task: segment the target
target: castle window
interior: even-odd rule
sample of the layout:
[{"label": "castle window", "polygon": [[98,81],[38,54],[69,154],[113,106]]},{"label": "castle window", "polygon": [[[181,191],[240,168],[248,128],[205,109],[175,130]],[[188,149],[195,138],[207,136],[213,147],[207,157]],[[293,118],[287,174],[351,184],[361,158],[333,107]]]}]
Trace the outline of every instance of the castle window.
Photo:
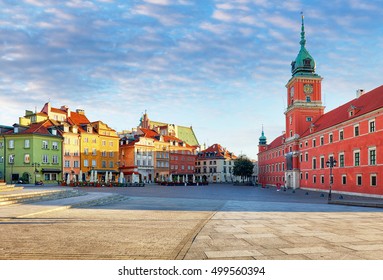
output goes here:
[{"label": "castle window", "polygon": [[339,140],[343,140],[344,138],[344,134],[343,130],[340,130],[339,133]]},{"label": "castle window", "polygon": [[376,165],[376,148],[369,148],[369,165]]},{"label": "castle window", "polygon": [[324,138],[322,135],[320,138],[320,145],[324,145]]},{"label": "castle window", "polygon": [[329,143],[332,143],[333,141],[333,134],[331,134],[333,133],[329,134]]},{"label": "castle window", "polygon": [[315,185],[316,181],[316,175],[313,175],[313,182]]},{"label": "castle window", "polygon": [[356,177],[357,181],[356,179],[357,183],[357,186],[362,186],[362,175],[361,174],[358,174],[356,175],[357,179]]},{"label": "castle window", "polygon": [[313,147],[316,147],[316,139],[313,139],[312,142]]},{"label": "castle window", "polygon": [[340,153],[342,154],[339,154],[339,167],[344,167],[344,153]]},{"label": "castle window", "polygon": [[312,117],[306,117],[306,121],[309,122],[313,121],[312,120]]},{"label": "castle window", "polygon": [[325,165],[325,160],[324,156],[321,156],[320,159],[320,168],[323,169]]},{"label": "castle window", "polygon": [[303,60],[304,66],[305,67],[310,67],[311,66],[310,62],[311,64],[311,59],[307,58]]},{"label": "castle window", "polygon": [[369,132],[372,133],[370,132],[375,132],[375,122],[376,121],[373,120],[369,121]]},{"label": "castle window", "polygon": [[342,185],[346,185],[347,181],[347,176],[346,175],[342,175]]},{"label": "castle window", "polygon": [[311,97],[307,95],[306,98],[306,102],[311,102]]},{"label": "castle window", "polygon": [[354,151],[354,166],[360,166],[360,151],[358,150],[356,151]]},{"label": "castle window", "polygon": [[355,125],[354,128],[354,134],[355,138],[357,136],[359,136],[359,125]]},{"label": "castle window", "polygon": [[375,174],[371,174],[370,177],[370,185],[374,187],[378,186],[377,185],[377,175]]}]

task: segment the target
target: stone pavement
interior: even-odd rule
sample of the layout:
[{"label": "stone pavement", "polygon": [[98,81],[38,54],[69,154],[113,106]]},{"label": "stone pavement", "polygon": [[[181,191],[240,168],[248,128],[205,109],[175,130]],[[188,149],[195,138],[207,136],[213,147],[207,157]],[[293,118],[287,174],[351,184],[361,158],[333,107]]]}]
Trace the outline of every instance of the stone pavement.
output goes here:
[{"label": "stone pavement", "polygon": [[307,194],[301,190],[294,194],[277,192],[273,189],[241,188],[226,185],[194,188],[163,188],[156,186],[141,188],[86,189],[86,195],[65,199],[7,206],[0,207],[0,259],[186,259],[190,260],[213,259],[299,259],[335,259],[383,259],[383,209],[337,205],[328,205],[326,199],[314,193]]}]

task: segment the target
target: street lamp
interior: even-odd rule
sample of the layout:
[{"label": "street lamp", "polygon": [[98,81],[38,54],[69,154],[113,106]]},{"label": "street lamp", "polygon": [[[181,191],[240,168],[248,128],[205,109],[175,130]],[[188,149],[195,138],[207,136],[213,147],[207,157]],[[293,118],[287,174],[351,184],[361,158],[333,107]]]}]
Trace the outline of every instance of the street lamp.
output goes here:
[{"label": "street lamp", "polygon": [[14,158],[15,156],[14,155],[10,155],[9,162],[9,163],[11,166],[11,175],[10,173],[11,177],[11,184],[13,184],[13,172]]},{"label": "street lamp", "polygon": [[328,201],[331,201],[331,194],[333,181],[332,170],[334,166],[335,168],[337,161],[332,157],[330,157],[328,161],[326,163],[327,167],[331,168],[330,169],[330,183],[328,197]]},{"label": "street lamp", "polygon": [[32,167],[34,167],[34,176],[35,174],[34,179],[35,185],[37,184],[36,177],[37,173],[39,172],[37,168],[38,167],[40,166],[40,163],[34,162],[32,163]]}]

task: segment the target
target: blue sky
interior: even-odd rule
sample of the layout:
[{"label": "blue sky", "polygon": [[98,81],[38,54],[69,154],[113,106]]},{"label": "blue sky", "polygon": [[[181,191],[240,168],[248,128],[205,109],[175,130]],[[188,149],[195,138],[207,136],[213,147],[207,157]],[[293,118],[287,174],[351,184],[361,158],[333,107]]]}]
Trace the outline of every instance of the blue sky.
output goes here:
[{"label": "blue sky", "polygon": [[66,104],[72,109],[83,108],[90,120],[101,120],[117,130],[136,128],[142,114],[146,109],[150,119],[193,127],[200,143],[210,145],[218,143],[237,154],[241,153],[256,159],[258,141],[263,123],[269,143],[284,130],[284,111],[286,107],[286,84],[291,76],[290,64],[299,52],[301,10],[305,14],[306,47],[316,61],[318,74],[323,77],[322,94],[327,111],[353,99],[358,88],[369,90],[382,85],[383,45],[383,5],[381,1],[342,0],[324,1],[235,0],[128,0],[68,1],[46,0],[0,0],[0,124],[9,125],[16,123],[26,110],[40,110],[45,102],[50,101],[55,108]]}]

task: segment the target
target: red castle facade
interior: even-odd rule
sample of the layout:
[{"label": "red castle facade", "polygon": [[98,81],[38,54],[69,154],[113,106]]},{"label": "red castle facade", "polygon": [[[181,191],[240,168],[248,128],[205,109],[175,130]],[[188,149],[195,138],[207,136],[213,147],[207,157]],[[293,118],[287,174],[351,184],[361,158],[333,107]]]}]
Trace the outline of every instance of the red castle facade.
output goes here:
[{"label": "red castle facade", "polygon": [[[315,71],[315,62],[305,47],[305,37],[303,17],[302,16],[301,48],[296,59],[291,64],[292,77],[287,84],[287,108],[285,112],[286,124],[284,134],[278,137],[268,145],[263,130],[259,142],[259,151],[258,155],[259,173],[258,181],[262,184],[317,190],[329,190],[331,185],[333,192],[379,196],[383,196],[383,141],[383,85],[367,93],[362,90],[357,91],[357,97],[350,101],[325,114],[322,102],[321,86],[322,78]],[[329,168],[330,162],[335,163],[333,167]]]}]

